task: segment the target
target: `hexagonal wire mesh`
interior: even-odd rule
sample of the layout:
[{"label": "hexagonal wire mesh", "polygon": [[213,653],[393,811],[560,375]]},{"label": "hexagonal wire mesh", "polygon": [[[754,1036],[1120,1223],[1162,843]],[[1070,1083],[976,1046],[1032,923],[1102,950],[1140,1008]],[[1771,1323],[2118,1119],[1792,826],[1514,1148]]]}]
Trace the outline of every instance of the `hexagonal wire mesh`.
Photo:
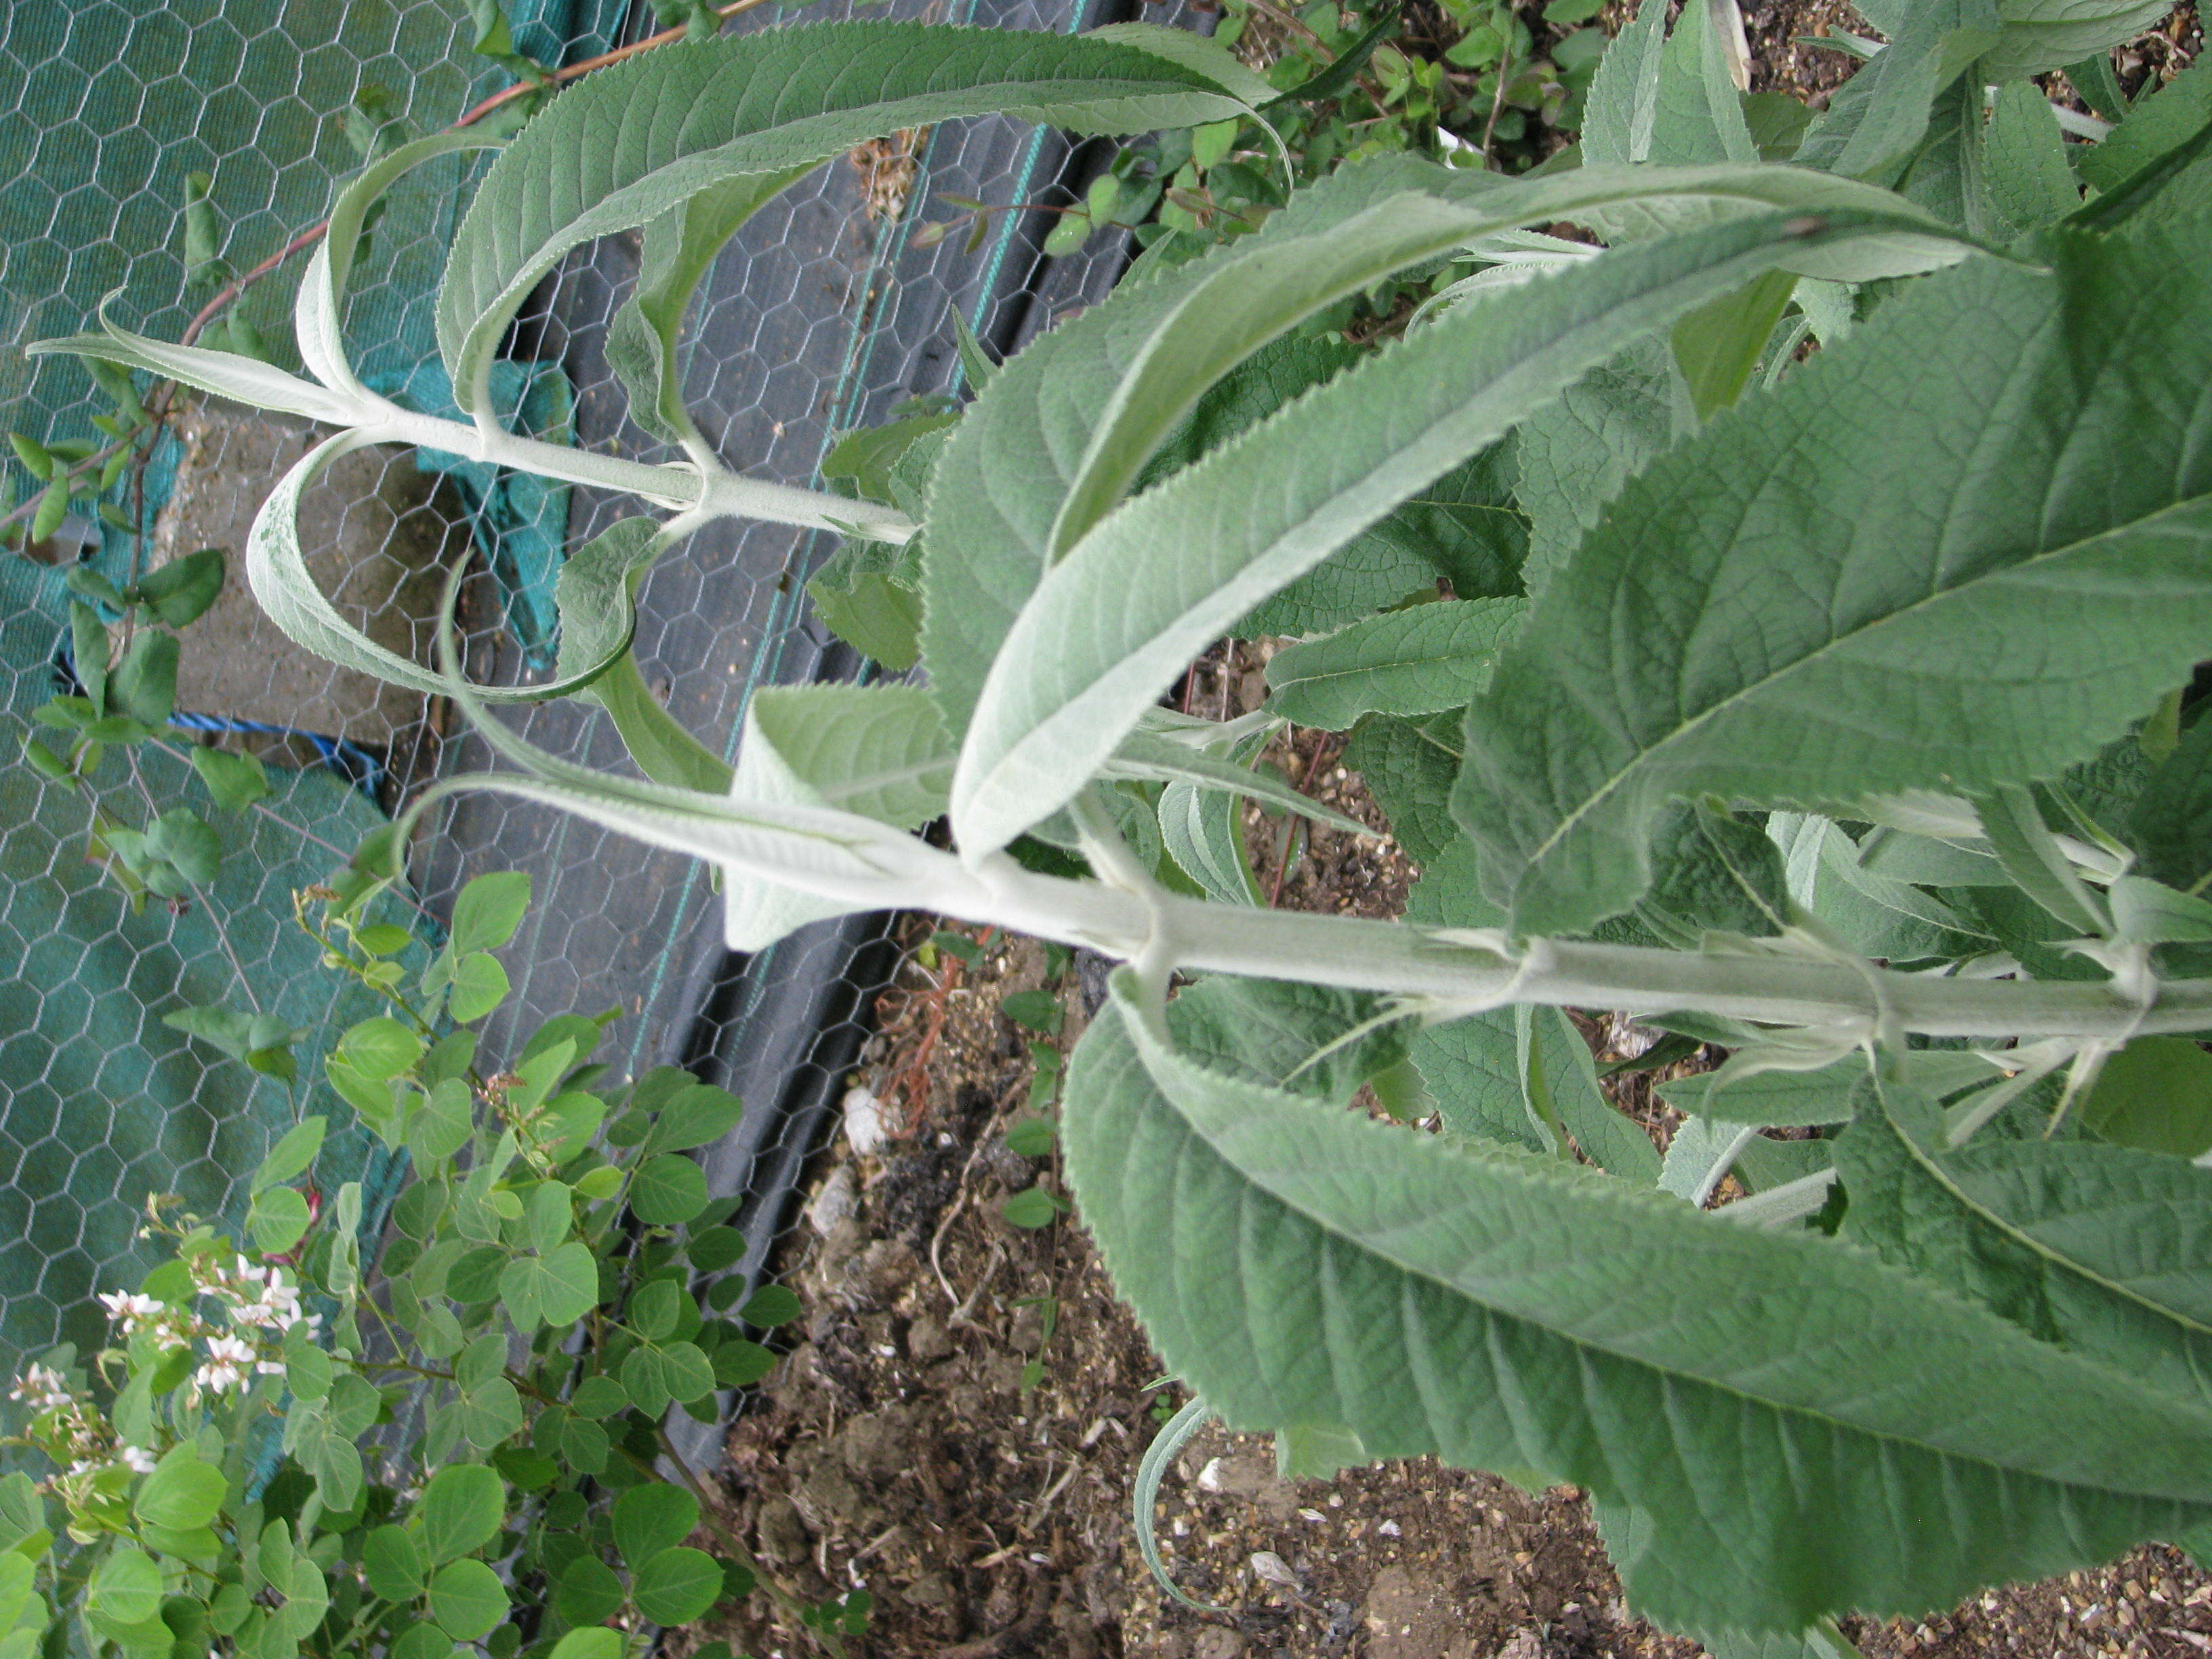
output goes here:
[{"label": "hexagonal wire mesh", "polygon": [[[137,1209],[149,1193],[179,1192],[202,1212],[235,1212],[240,1177],[302,1111],[344,1109],[318,1085],[319,1053],[367,1005],[339,992],[292,922],[290,897],[427,779],[490,763],[450,711],[320,664],[276,635],[235,584],[187,636],[178,701],[216,740],[295,763],[261,808],[232,822],[221,875],[175,905],[133,908],[88,858],[84,799],[11,763],[0,775],[8,880],[0,898],[0,1363],[58,1339],[96,1337],[88,1292],[136,1281]],[[208,172],[236,263],[260,258],[321,215],[333,179],[352,167],[343,113],[363,86],[381,86],[416,128],[436,128],[500,81],[477,76],[457,0],[375,0],[333,11],[290,0],[185,0],[140,17],[108,1],[30,0],[1,23],[0,252],[8,343],[73,331],[111,288],[131,324],[173,339],[198,301],[177,252],[186,173]],[[1127,251],[1102,239],[1070,259],[1039,258],[1048,210],[1000,214],[981,246],[913,238],[939,193],[1008,205],[1054,199],[1101,158],[1023,124],[985,119],[907,136],[823,167],[754,219],[725,253],[695,306],[688,336],[690,401],[726,461],[761,476],[816,484],[830,438],[918,393],[958,390],[952,309],[1001,351],[1110,287]],[[515,994],[484,1032],[487,1053],[506,1054],[547,1016],[620,1007],[602,1057],[621,1072],[682,1063],[747,1100],[744,1122],[704,1157],[714,1193],[743,1195],[750,1276],[769,1257],[838,1074],[858,1048],[871,992],[896,964],[882,917],[817,926],[749,960],[726,953],[707,872],[550,811],[478,793],[433,814],[413,852],[425,936],[463,880],[491,869],[529,870],[537,901],[508,959]],[[372,636],[424,659],[438,565],[473,539],[476,570],[463,603],[475,672],[506,680],[547,665],[550,579],[561,555],[622,514],[623,503],[366,451],[309,497],[303,536],[326,591]],[[203,405],[118,501],[138,514],[139,537],[71,519],[51,543],[0,556],[0,677],[12,726],[67,683],[65,564],[82,558],[116,577],[204,544],[238,550],[255,505],[307,437],[302,427]],[[725,520],[667,558],[643,587],[636,650],[645,676],[694,732],[729,754],[752,688],[862,670],[806,613],[802,586],[832,538]],[[600,353],[606,323],[635,275],[634,238],[584,249],[542,288],[509,343],[502,388],[525,426],[653,458]],[[426,318],[444,247],[465,194],[458,161],[413,174],[377,226],[349,327],[364,376],[423,401],[443,398]],[[88,437],[98,404],[81,367],[9,352],[0,362],[0,423],[47,442]],[[267,1012],[308,1031],[292,1089],[185,1042],[160,1016],[194,1003]],[[1071,30],[1112,20],[1115,0],[855,0],[806,12]],[[523,50],[570,60],[652,27],[649,11],[595,16],[592,0],[513,7]],[[627,766],[614,733],[584,708],[559,702],[511,717],[535,743],[595,766]],[[111,790],[140,821],[194,796],[176,732]],[[287,339],[288,278],[252,289],[243,313],[269,341]],[[333,1150],[381,1183],[392,1177],[357,1135]],[[799,12],[763,8],[733,27],[775,27]]]}]

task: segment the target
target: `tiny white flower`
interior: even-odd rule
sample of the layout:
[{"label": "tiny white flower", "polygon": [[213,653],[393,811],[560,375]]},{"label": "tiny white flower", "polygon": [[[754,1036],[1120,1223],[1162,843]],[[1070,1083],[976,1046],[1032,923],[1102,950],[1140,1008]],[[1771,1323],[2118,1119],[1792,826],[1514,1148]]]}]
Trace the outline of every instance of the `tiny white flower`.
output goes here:
[{"label": "tiny white flower", "polygon": [[135,1446],[125,1445],[119,1450],[119,1461],[134,1471],[140,1474],[149,1474],[156,1468],[156,1461],[148,1451]]}]

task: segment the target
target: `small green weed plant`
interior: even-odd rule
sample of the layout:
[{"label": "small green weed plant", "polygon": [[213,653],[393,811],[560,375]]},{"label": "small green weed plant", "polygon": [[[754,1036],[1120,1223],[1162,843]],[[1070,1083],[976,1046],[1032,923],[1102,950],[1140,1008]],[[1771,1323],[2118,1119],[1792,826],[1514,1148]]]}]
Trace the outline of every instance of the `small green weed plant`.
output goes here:
[{"label": "small green weed plant", "polygon": [[[823,494],[749,479],[712,453],[677,396],[685,300],[730,231],[799,173],[865,137],[975,113],[1018,114],[1089,133],[1273,131],[1275,88],[1213,45],[1135,25],[1072,39],[884,22],[787,28],[641,58],[555,97],[491,166],[459,232],[439,308],[441,343],[470,427],[398,410],[352,378],[339,325],[359,216],[442,138],[397,148],[345,191],[299,303],[303,378],[109,328],[53,346],[325,421],[337,429],[270,494],[246,561],[256,596],[295,637],[341,662],[461,700],[514,769],[450,783],[540,801],[718,866],[736,949],[836,914],[903,906],[1098,950],[1127,963],[1069,1060],[1058,1106],[1064,1175],[1118,1286],[1202,1412],[1275,1435],[1291,1470],[1414,1455],[1587,1490],[1633,1608],[1726,1656],[1841,1652],[1838,1613],[1916,1613],[2159,1539],[2212,1553],[2212,717],[2197,666],[2212,654],[2212,94],[2200,70],[2096,125],[2057,113],[2031,77],[2099,57],[2165,13],[2160,0],[1863,0],[1866,60],[1823,111],[1783,118],[1736,90],[1711,8],[1645,0],[1588,84],[1575,164],[1518,175],[1380,154],[1291,191],[1257,227],[1188,258],[1146,255],[1110,298],[998,365],[967,343],[972,399],[847,439]],[[417,442],[634,495],[648,507],[571,556],[557,684],[480,687],[379,652],[313,587],[293,525],[299,494],[336,453]],[[732,513],[846,533],[834,620],[915,680],[763,690],[747,708],[734,771],[645,695],[628,652],[635,583],[700,523]],[[533,444],[500,428],[483,396],[491,356],[523,296],[572,247],[641,228],[643,276],[610,343],[665,465]],[[1336,732],[1421,875],[1401,922],[1272,910],[1245,856],[1245,802],[1324,817],[1258,758],[1286,725]],[[1726,1063],[1662,1091],[1686,1115],[1665,1154],[1607,1102],[1566,1009],[1630,1013],[1663,1033],[1659,1058],[1716,1045]],[[514,736],[496,706],[558,694],[603,706],[644,778],[580,769]],[[1212,721],[1164,697],[1222,636],[1283,638],[1257,711]],[[1462,270],[1382,338],[1346,339],[1334,307],[1450,265]]]},{"label": "small green weed plant", "polygon": [[798,1298],[778,1285],[746,1293],[745,1243],[685,1152],[726,1134],[742,1111],[734,1097],[665,1067],[617,1087],[590,1057],[611,1018],[559,1017],[537,1030],[503,1069],[483,1062],[476,1033],[508,988],[496,956],[525,918],[526,875],[476,878],[459,894],[449,941],[421,972],[401,971],[408,930],[363,920],[380,884],[357,877],[297,900],[331,968],[380,993],[390,1011],[351,1025],[325,1064],[329,1085],[410,1170],[387,1218],[367,1216],[362,1182],[317,1181],[327,1119],[306,1116],[252,1173],[241,1228],[149,1201],[145,1228],[171,1249],[137,1288],[103,1293],[111,1345],[89,1355],[64,1346],[29,1364],[10,1390],[16,1420],[0,1486],[0,1624],[11,1659],[69,1652],[154,1659],[206,1653],[268,1659],[377,1653],[432,1659],[472,1652],[617,1659],[757,1590],[831,1652],[867,1623],[865,1591],[817,1607],[765,1578],[666,1437],[671,1408],[715,1421],[718,1392],[757,1383],[775,1361],[757,1337],[798,1316]]}]

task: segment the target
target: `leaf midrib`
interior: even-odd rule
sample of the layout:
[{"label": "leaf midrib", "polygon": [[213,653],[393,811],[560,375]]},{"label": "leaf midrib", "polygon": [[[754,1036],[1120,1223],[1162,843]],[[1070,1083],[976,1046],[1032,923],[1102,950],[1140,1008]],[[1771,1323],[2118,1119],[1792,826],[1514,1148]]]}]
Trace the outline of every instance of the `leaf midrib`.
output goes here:
[{"label": "leaf midrib", "polygon": [[2161,520],[2212,504],[2212,491],[2174,501],[2154,512],[2073,540],[2051,550],[1990,568],[1968,580],[1931,592],[1852,632],[1838,635],[1777,671],[1749,683],[1674,727],[1658,741],[1643,746],[1584,798],[1524,859],[1524,870],[1534,868],[1571,832],[1650,761],[1746,701],[1829,659],[1830,653],[1876,637],[1880,630],[1922,613],[1925,609],[1974,591],[1983,582],[2006,578],[2074,555],[2097,544],[2155,525]]},{"label": "leaf midrib", "polygon": [[[1498,1305],[1427,1269],[1401,1261],[1378,1243],[1348,1230],[1288,1195],[1220,1149],[1211,1136],[1177,1110],[1176,1116],[1239,1177],[1342,1244],[1388,1266],[1392,1270],[1480,1307],[1486,1315],[1533,1328],[1579,1352],[1724,1395],[1764,1412],[1826,1424],[1842,1434],[1915,1448],[1931,1457],[1976,1466],[2066,1489],[2108,1492],[2151,1501],[2186,1504],[2193,1500],[2118,1487],[2100,1487],[2062,1478],[2021,1464],[2003,1462],[1987,1454],[1959,1451],[1893,1429],[1871,1427],[1803,1404],[1780,1401],[1753,1393],[1741,1385],[1614,1348],[1597,1340]],[[1919,1293],[1943,1298],[1949,1292],[1908,1275],[1895,1274]],[[2061,1350],[2074,1363],[2110,1369],[2094,1358]],[[1152,1079],[1139,1055],[1139,1065],[1148,1082],[1175,1110],[1172,1100]],[[1986,1316],[1980,1307],[1954,1297],[1962,1310]]]},{"label": "leaf midrib", "polygon": [[2118,1299],[2134,1304],[2162,1320],[2201,1336],[2212,1338],[2212,1325],[2158,1302],[2125,1285],[2112,1279],[2075,1259],[2069,1257],[1973,1198],[1949,1173],[1944,1165],[1929,1157],[1885,1104],[1883,1117],[1912,1159],[1966,1211],[2061,1272],[2089,1283]]}]

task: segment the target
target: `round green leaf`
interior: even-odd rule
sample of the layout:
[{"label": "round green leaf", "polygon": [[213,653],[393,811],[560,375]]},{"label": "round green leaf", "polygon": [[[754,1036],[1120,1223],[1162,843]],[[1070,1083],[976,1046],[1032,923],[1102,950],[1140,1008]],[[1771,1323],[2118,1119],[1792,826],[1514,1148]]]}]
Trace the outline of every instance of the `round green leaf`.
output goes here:
[{"label": "round green leaf", "polygon": [[708,1195],[703,1173],[694,1161],[676,1153],[665,1153],[647,1159],[635,1173],[629,1206],[641,1221],[654,1226],[675,1226],[692,1218],[707,1206]]},{"label": "round green leaf", "polygon": [[702,1272],[718,1272],[732,1265],[744,1255],[746,1246],[742,1232],[732,1227],[720,1226],[704,1230],[690,1238],[686,1247],[686,1252],[693,1266]]},{"label": "round green leaf", "polygon": [[586,1377],[577,1385],[570,1404],[572,1409],[580,1416],[590,1419],[603,1419],[627,1408],[629,1402],[628,1393],[614,1378],[601,1375]]},{"label": "round green leaf", "polygon": [[526,915],[531,896],[531,878],[526,872],[511,872],[479,876],[467,883],[458,895],[453,906],[450,947],[456,957],[476,951],[496,948],[510,941]]},{"label": "round green leaf", "polygon": [[477,1559],[460,1559],[441,1567],[428,1584],[428,1600],[431,1614],[437,1625],[457,1641],[472,1641],[483,1638],[504,1619],[510,1607],[507,1591],[492,1569]]},{"label": "round green leaf", "polygon": [[758,1328],[772,1328],[791,1322],[800,1315],[802,1305],[797,1295],[787,1286],[777,1285],[763,1285],[745,1303],[738,1316],[746,1323]]},{"label": "round green leaf", "polygon": [[190,1446],[181,1446],[166,1455],[143,1484],[133,1507],[138,1520],[151,1526],[176,1531],[206,1527],[220,1511],[227,1485],[220,1469],[203,1461]]},{"label": "round green leaf", "polygon": [[505,1490],[496,1474],[480,1464],[450,1465],[433,1477],[425,1490],[417,1511],[422,1519],[423,1540],[431,1564],[441,1564],[478,1550],[498,1534],[505,1516]]},{"label": "round green leaf", "polygon": [[392,1646],[391,1659],[447,1659],[456,1650],[451,1637],[434,1625],[421,1623],[410,1626]]},{"label": "round green leaf", "polygon": [[633,1594],[643,1616],[662,1626],[681,1626],[702,1616],[721,1598],[726,1577],[720,1565],[708,1554],[690,1547],[672,1547],[653,1557],[636,1573]]},{"label": "round green leaf", "polygon": [[382,1081],[395,1078],[411,1068],[422,1055],[423,1045],[417,1036],[393,1018],[380,1016],[361,1021],[346,1031],[339,1042],[338,1054],[344,1061],[371,1080]]},{"label": "round green leaf", "polygon": [[589,1626],[568,1631],[554,1646],[549,1659],[621,1659],[623,1646],[622,1636],[618,1632],[595,1624]]},{"label": "round green leaf", "polygon": [[665,1482],[653,1481],[628,1489],[616,1500],[612,1519],[614,1540],[625,1562],[635,1571],[653,1557],[679,1544],[699,1525],[699,1504],[688,1491]]},{"label": "round green leaf", "polygon": [[775,1352],[759,1344],[740,1339],[726,1342],[714,1352],[712,1362],[718,1383],[726,1388],[745,1388],[762,1380],[774,1369],[779,1358]]},{"label": "round green leaf", "polygon": [[266,1255],[290,1249],[306,1231],[313,1218],[304,1194],[287,1186],[261,1191],[252,1198],[248,1224],[257,1247]]},{"label": "round green leaf", "polygon": [[422,1593],[427,1569],[422,1549],[414,1538],[398,1525],[386,1524],[369,1533],[362,1546],[362,1565],[371,1591],[383,1599],[396,1602],[409,1601]]},{"label": "round green leaf", "polygon": [[573,1561],[561,1576],[554,1597],[554,1610],[564,1620],[577,1626],[597,1626],[619,1611],[624,1600],[624,1589],[617,1575],[595,1555],[585,1555]]},{"label": "round green leaf", "polygon": [[461,1423],[463,1434],[471,1445],[485,1451],[501,1444],[522,1429],[524,1421],[519,1393],[507,1377],[495,1377],[470,1392],[461,1402]]},{"label": "round green leaf", "polygon": [[699,1347],[685,1340],[669,1344],[661,1350],[661,1374],[671,1396],[678,1402],[688,1404],[711,1394],[716,1383],[713,1367]]},{"label": "round green leaf", "polygon": [[150,1557],[133,1547],[118,1546],[95,1567],[87,1588],[86,1611],[114,1626],[137,1626],[158,1614],[162,1589],[161,1571]]}]

